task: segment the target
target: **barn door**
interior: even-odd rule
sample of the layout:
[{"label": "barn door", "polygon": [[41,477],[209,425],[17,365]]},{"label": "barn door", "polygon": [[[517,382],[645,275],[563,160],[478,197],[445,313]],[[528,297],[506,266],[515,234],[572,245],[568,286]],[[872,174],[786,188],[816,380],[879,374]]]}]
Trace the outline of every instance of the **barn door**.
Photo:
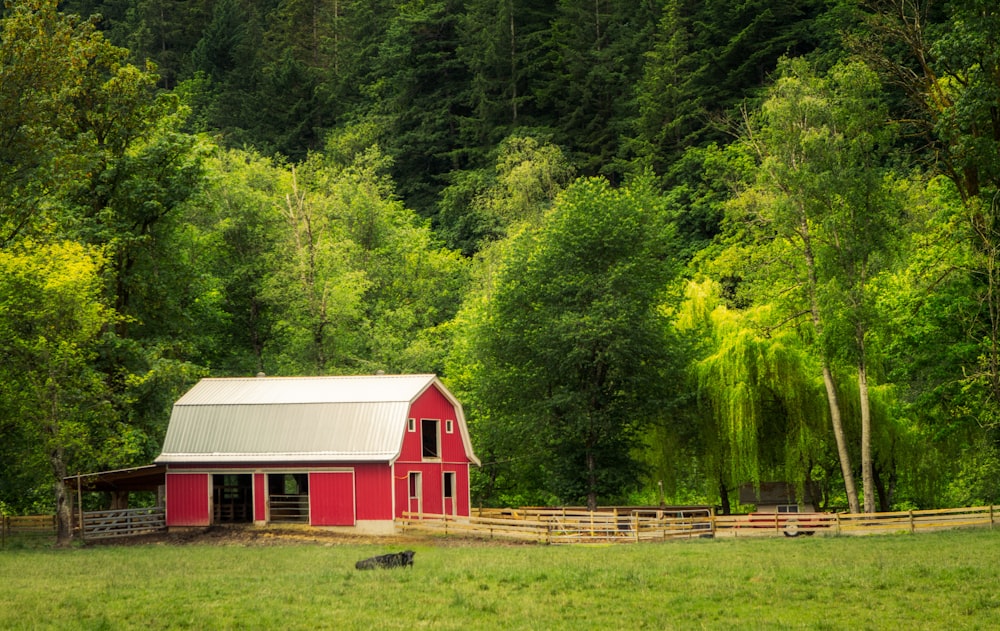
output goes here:
[{"label": "barn door", "polygon": [[356,517],[354,471],[313,472],[309,474],[310,512],[310,523],[314,526],[354,526]]},{"label": "barn door", "polygon": [[456,476],[455,472],[443,472],[442,487],[442,492],[443,498],[442,505],[444,514],[453,516],[456,515],[455,488]]},{"label": "barn door", "polygon": [[410,472],[408,479],[408,509],[410,512],[423,513],[422,490],[422,474],[419,472]]}]

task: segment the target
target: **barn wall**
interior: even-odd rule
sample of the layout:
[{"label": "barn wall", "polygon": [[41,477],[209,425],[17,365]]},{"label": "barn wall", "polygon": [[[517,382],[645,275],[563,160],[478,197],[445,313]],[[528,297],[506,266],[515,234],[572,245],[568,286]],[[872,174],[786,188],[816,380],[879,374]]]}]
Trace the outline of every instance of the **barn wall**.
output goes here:
[{"label": "barn wall", "polygon": [[175,473],[167,472],[166,477],[166,523],[168,527],[189,526],[210,526],[210,479],[208,473]]},{"label": "barn wall", "polygon": [[[414,472],[421,472],[421,512],[436,514],[454,514],[462,516],[469,516],[469,471],[467,463],[406,463],[396,462],[394,489],[396,501],[396,517],[401,517],[404,511],[417,511],[417,507],[409,498],[409,473]],[[443,495],[443,475],[446,471],[455,473],[454,510],[446,504]]]},{"label": "barn wall", "polygon": [[253,492],[254,496],[253,505],[253,518],[255,524],[262,525],[266,523],[267,519],[267,492],[264,473],[258,472],[253,474]]},{"label": "barn wall", "polygon": [[[409,499],[409,473],[421,472],[421,500],[419,510],[426,513],[469,515],[469,462],[454,405],[435,387],[430,387],[411,405],[409,417],[415,420],[414,431],[406,431],[400,457],[396,460],[393,484],[395,499],[395,514],[398,518],[404,511],[417,510],[417,504]],[[439,420],[440,458],[422,459],[421,419]],[[447,505],[443,497],[443,472],[455,472],[454,506]],[[448,421],[451,421],[451,432],[447,431]]]},{"label": "barn wall", "polygon": [[[441,461],[463,462],[467,459],[454,407],[437,388],[432,386],[425,391],[411,406],[410,417],[415,419],[415,431],[406,433],[399,460],[417,462],[421,461],[421,419],[431,419],[439,421]],[[452,420],[452,433],[446,433],[446,423]]]}]

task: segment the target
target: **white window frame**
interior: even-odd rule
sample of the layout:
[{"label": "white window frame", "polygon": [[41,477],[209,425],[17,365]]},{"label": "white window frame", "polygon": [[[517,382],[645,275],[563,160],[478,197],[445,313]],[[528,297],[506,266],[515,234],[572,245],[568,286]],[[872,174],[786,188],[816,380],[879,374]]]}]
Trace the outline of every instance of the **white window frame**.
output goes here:
[{"label": "white window frame", "polygon": [[[438,419],[427,419],[425,418],[420,420],[420,433],[421,459],[427,461],[440,461],[442,457],[441,452],[442,443],[441,438],[441,421]],[[434,455],[425,455],[425,446],[426,444],[425,429],[433,423],[434,431],[434,438],[435,444]]]}]

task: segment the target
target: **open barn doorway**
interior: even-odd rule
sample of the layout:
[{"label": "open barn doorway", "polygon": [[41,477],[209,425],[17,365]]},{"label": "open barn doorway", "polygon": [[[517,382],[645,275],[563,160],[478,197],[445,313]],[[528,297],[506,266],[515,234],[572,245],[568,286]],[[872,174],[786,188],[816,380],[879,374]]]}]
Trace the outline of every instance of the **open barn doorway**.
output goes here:
[{"label": "open barn doorway", "polygon": [[216,474],[212,475],[213,497],[213,524],[225,524],[248,523],[253,521],[252,495],[252,474],[230,474]]},{"label": "open barn doorway", "polygon": [[310,519],[309,500],[309,473],[270,473],[268,477],[268,498],[270,523],[309,523]]}]

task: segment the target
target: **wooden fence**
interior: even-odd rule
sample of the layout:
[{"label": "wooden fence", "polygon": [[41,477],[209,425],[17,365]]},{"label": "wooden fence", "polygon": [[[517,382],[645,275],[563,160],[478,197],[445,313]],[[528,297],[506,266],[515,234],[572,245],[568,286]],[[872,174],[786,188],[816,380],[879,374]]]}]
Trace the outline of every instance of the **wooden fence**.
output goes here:
[{"label": "wooden fence", "polygon": [[[83,536],[85,540],[137,535],[161,531],[166,528],[164,507],[83,512]],[[31,535],[56,536],[56,523],[54,515],[34,515],[32,516],[3,516],[0,522],[0,543],[4,545],[9,537]],[[73,528],[76,533],[80,533],[79,514],[73,513]]]},{"label": "wooden fence", "polygon": [[626,543],[700,537],[722,537],[824,535],[865,535],[907,532],[912,533],[970,527],[993,527],[997,520],[999,506],[864,514],[788,513],[716,516],[706,509],[633,509],[590,512],[581,510],[524,508],[516,509],[483,509],[468,517],[413,513],[405,513],[397,522],[399,532],[515,539],[552,543]]},{"label": "wooden fence", "polygon": [[37,535],[52,536],[56,533],[55,515],[33,515],[31,516],[0,516],[0,547],[6,547],[7,538],[17,535]]},{"label": "wooden fence", "polygon": [[464,535],[526,540],[557,544],[568,543],[630,542],[711,536],[711,512],[707,509],[677,511],[652,509],[632,510],[589,511],[578,509],[521,508],[517,509],[483,509],[470,518],[405,512],[396,524],[401,532],[419,532],[448,535]]}]

